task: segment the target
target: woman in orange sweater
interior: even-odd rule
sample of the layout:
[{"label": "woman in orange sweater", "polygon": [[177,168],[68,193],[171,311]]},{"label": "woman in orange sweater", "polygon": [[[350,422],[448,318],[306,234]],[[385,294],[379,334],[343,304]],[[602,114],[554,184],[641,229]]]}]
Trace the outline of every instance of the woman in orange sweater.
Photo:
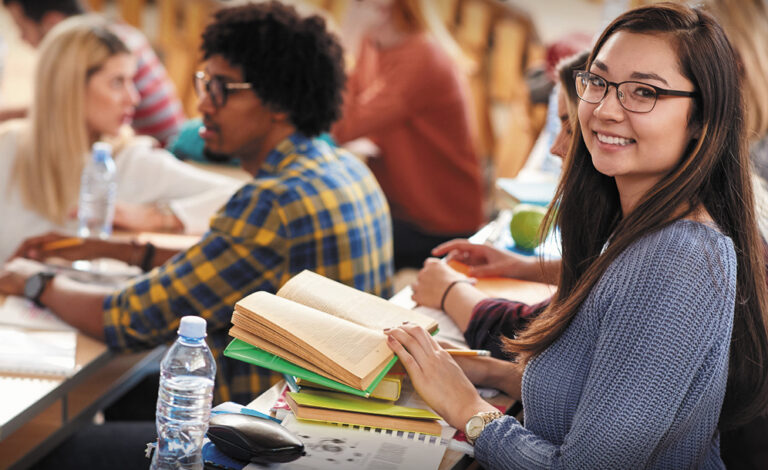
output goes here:
[{"label": "woman in orange sweater", "polygon": [[361,137],[369,138],[380,150],[368,163],[387,196],[393,217],[395,267],[420,267],[434,246],[450,239],[472,235],[483,222],[483,193],[480,162],[475,150],[468,90],[456,59],[460,58],[460,51],[431,10],[429,3],[412,0],[363,0],[352,4],[349,20],[363,36],[355,67],[349,77],[342,118],[333,129],[333,135],[342,144]]}]

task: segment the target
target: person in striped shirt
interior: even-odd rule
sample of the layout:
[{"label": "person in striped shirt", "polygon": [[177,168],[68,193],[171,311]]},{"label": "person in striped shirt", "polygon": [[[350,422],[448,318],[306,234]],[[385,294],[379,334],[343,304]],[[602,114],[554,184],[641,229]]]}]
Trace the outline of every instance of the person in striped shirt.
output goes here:
[{"label": "person in striped shirt", "polygon": [[[140,97],[132,124],[137,134],[152,136],[164,146],[179,132],[185,117],[173,83],[170,79],[165,68],[158,58],[146,37],[141,31],[127,24],[116,22],[110,22],[107,27],[124,42],[137,60],[137,70],[133,80]],[[68,17],[88,13],[79,0],[2,0],[18,28],[22,39],[33,47],[37,47],[51,28]],[[8,109],[0,109],[0,121],[7,119],[26,116],[27,108]]]}]

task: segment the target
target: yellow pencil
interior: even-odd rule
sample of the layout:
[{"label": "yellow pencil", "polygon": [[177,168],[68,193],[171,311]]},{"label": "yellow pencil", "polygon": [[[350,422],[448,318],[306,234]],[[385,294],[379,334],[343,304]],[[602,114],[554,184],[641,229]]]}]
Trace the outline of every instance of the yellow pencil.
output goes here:
[{"label": "yellow pencil", "polygon": [[66,238],[50,242],[43,245],[43,251],[51,251],[59,249],[66,248],[83,244],[84,240],[81,238],[72,237],[70,238]]},{"label": "yellow pencil", "polygon": [[445,349],[451,356],[491,356],[491,352],[487,350],[481,350],[459,349]]}]

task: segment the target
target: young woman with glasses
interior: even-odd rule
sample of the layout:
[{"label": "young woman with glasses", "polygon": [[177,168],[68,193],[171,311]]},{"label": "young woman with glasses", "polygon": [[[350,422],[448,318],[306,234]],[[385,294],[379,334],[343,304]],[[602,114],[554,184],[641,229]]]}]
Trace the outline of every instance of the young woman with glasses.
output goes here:
[{"label": "young woman with glasses", "polygon": [[698,9],[676,4],[658,4],[626,12],[614,21],[597,40],[580,87],[579,122],[556,196],[560,207],[547,215],[562,228],[563,256],[557,292],[548,308],[514,339],[505,339],[505,346],[525,366],[521,387],[525,413],[525,426],[483,401],[458,365],[424,330],[408,325],[387,331],[392,349],[400,356],[421,396],[452,425],[465,430],[475,445],[475,455],[486,468],[724,468],[719,453],[718,426],[727,430],[768,409],[768,337],[763,249],[756,226],[740,81],[734,53],[718,23]]},{"label": "young woman with glasses", "polygon": [[209,218],[239,186],[238,181],[197,169],[179,161],[149,137],[134,137],[129,125],[138,99],[132,80],[136,65],[126,46],[95,17],[79,16],[69,19],[56,26],[43,41],[36,71],[33,103],[28,120],[5,123],[0,129],[0,189],[4,192],[0,202],[0,220],[6,221],[0,233],[0,261],[5,260],[26,237],[49,231],[72,228],[78,200],[81,173],[93,143],[99,139],[113,143],[117,175],[117,205],[114,226],[129,230],[166,230],[202,233],[207,229]]}]

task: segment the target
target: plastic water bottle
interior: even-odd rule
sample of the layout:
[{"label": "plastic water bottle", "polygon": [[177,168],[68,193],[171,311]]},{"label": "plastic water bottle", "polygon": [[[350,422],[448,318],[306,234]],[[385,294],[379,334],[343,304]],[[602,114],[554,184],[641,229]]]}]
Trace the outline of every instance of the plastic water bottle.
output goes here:
[{"label": "plastic water bottle", "polygon": [[178,331],[179,337],[166,354],[161,363],[160,382],[156,412],[156,422],[158,437],[157,447],[152,462],[151,469],[203,469],[203,464],[201,452],[203,439],[207,429],[210,415],[216,366],[212,355],[204,339],[206,335],[206,323],[204,319],[194,316],[184,316],[181,321]]},{"label": "plastic water bottle", "polygon": [[112,231],[112,224],[114,215],[116,194],[116,167],[111,155],[112,149],[110,144],[103,142],[97,142],[93,144],[91,158],[85,166],[82,173],[78,208],[78,236],[83,237],[91,237],[108,238]]}]

